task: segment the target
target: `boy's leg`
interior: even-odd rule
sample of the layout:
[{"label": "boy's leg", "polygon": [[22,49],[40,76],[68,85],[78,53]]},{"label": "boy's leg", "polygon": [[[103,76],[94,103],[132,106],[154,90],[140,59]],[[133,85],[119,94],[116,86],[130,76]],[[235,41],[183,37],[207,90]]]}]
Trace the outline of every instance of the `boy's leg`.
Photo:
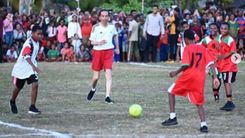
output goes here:
[{"label": "boy's leg", "polygon": [[201,124],[200,131],[203,132],[207,133],[208,131],[207,122],[206,124],[205,118],[205,114],[204,109],[202,105],[196,105],[198,112],[201,122]]},{"label": "boy's leg", "polygon": [[178,124],[175,111],[175,95],[174,95],[170,93],[169,94],[169,101],[170,115],[169,119],[168,119],[163,122],[162,123],[163,126],[167,126],[174,125]]},{"label": "boy's leg", "polygon": [[25,83],[26,80],[23,80],[13,77],[13,83],[15,88],[14,88],[11,99],[10,100],[10,104],[12,113],[17,114],[18,112],[16,104],[16,99],[19,93],[23,87]]},{"label": "boy's leg", "polygon": [[36,103],[37,96],[38,92],[38,82],[33,82],[32,85],[32,93],[31,97],[32,95],[31,101],[31,105],[35,105]]},{"label": "boy's leg", "polygon": [[227,73],[223,73],[224,79],[225,90],[226,94],[227,100],[226,104],[222,107],[221,106],[220,110],[232,111],[235,107],[235,105],[232,101],[232,90],[231,83],[235,82],[236,74],[236,72],[225,72]]}]

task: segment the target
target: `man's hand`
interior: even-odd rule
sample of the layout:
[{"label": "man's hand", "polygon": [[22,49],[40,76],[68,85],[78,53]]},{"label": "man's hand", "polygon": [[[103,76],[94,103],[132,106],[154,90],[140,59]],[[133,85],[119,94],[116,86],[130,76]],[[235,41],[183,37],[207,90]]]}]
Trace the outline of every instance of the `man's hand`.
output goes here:
[{"label": "man's hand", "polygon": [[99,40],[99,45],[103,45],[107,43],[107,41],[105,40],[101,40],[100,42]]},{"label": "man's hand", "polygon": [[173,71],[169,73],[170,78],[171,77],[175,77],[177,74],[177,72],[175,71]]},{"label": "man's hand", "polygon": [[216,90],[219,86],[220,84],[220,83],[218,78],[214,78],[213,81],[213,85]]},{"label": "man's hand", "polygon": [[147,38],[147,36],[145,32],[144,31],[143,36],[146,40]]},{"label": "man's hand", "polygon": [[120,52],[119,48],[116,48],[115,51],[116,54],[120,54]]}]

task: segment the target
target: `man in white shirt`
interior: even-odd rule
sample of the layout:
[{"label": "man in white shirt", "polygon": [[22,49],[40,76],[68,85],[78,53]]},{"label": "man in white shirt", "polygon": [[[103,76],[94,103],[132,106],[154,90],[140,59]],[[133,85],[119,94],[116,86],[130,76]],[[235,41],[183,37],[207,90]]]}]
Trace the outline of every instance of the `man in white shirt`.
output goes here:
[{"label": "man in white shirt", "polygon": [[41,37],[42,32],[41,28],[37,25],[34,25],[32,29],[32,37],[28,38],[25,42],[22,49],[17,61],[12,71],[13,83],[15,88],[14,88],[11,100],[10,99],[10,104],[12,113],[17,114],[18,112],[16,104],[16,99],[20,91],[23,87],[27,80],[27,84],[32,84],[32,92],[31,105],[29,109],[28,113],[33,114],[39,114],[41,113],[35,106],[38,90],[38,77],[37,75],[40,71],[38,67],[37,66],[37,61],[36,59],[38,54],[39,48],[39,41]]},{"label": "man in white shirt", "polygon": [[92,84],[92,88],[89,93],[86,99],[90,101],[93,97],[93,96],[96,91],[96,87],[98,79],[99,81],[100,71],[105,69],[106,87],[106,95],[105,102],[109,104],[115,103],[114,102],[110,97],[111,90],[112,84],[112,77],[111,73],[113,60],[113,52],[114,46],[112,42],[113,38],[114,38],[116,46],[115,52],[119,55],[118,35],[118,34],[114,25],[109,23],[108,24],[109,18],[109,12],[106,10],[101,10],[99,13],[99,18],[100,22],[98,24],[94,25],[91,34],[90,39],[91,43],[93,46],[93,52],[92,67],[93,73]]},{"label": "man in white shirt", "polygon": [[131,20],[129,23],[128,35],[129,41],[128,56],[127,55],[128,61],[128,62],[133,61],[138,61],[136,62],[140,61],[140,58],[138,44],[138,38],[139,24],[136,20],[136,16],[135,16],[131,14],[129,17]]},{"label": "man in white shirt", "polygon": [[146,47],[145,49],[144,62],[148,62],[149,60],[149,53],[151,53],[151,58],[152,62],[156,62],[157,50],[157,45],[159,38],[159,36],[163,37],[164,31],[164,27],[163,18],[158,11],[158,6],[156,5],[154,5],[151,13],[148,15],[147,16],[144,26],[144,32],[143,34],[147,41]]}]

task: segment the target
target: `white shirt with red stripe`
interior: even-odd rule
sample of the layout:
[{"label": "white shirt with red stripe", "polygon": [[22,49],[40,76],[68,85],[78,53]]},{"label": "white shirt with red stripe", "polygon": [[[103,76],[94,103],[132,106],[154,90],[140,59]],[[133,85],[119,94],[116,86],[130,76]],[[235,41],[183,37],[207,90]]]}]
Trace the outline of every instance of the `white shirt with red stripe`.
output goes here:
[{"label": "white shirt with red stripe", "polygon": [[26,60],[29,56],[30,57],[33,64],[37,67],[37,62],[36,58],[38,54],[39,48],[39,42],[35,42],[30,36],[25,42],[22,49],[17,61],[12,71],[12,76],[17,78],[20,79],[24,79],[29,78],[32,74],[36,74],[38,73],[34,72],[31,66]]},{"label": "white shirt with red stripe", "polygon": [[92,41],[96,41],[98,42],[104,40],[106,40],[107,43],[103,45],[95,46],[92,48],[95,50],[104,50],[113,49],[114,47],[113,42],[112,44],[113,38],[114,36],[118,34],[118,33],[114,25],[110,23],[105,27],[103,26],[99,23],[95,25],[94,25],[92,30],[91,35],[89,39]]}]

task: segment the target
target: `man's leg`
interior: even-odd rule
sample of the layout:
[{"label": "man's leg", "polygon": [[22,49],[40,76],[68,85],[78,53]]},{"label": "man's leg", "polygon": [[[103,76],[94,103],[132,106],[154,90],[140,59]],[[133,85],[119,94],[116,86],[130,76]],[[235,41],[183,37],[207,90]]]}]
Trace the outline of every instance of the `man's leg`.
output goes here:
[{"label": "man's leg", "polygon": [[198,112],[201,122],[201,124],[200,131],[203,132],[207,133],[208,131],[207,122],[206,124],[205,118],[205,114],[204,109],[202,105],[196,105]]},{"label": "man's leg", "polygon": [[114,103],[115,102],[111,100],[110,97],[112,85],[112,75],[111,71],[112,73],[111,69],[106,69],[105,75],[106,81],[106,99],[105,100],[106,102],[112,104],[110,103]]},{"label": "man's leg", "polygon": [[93,98],[94,94],[96,91],[97,82],[98,82],[100,76],[100,72],[98,71],[93,71],[92,83],[92,87],[87,97],[87,100],[91,100]]}]

